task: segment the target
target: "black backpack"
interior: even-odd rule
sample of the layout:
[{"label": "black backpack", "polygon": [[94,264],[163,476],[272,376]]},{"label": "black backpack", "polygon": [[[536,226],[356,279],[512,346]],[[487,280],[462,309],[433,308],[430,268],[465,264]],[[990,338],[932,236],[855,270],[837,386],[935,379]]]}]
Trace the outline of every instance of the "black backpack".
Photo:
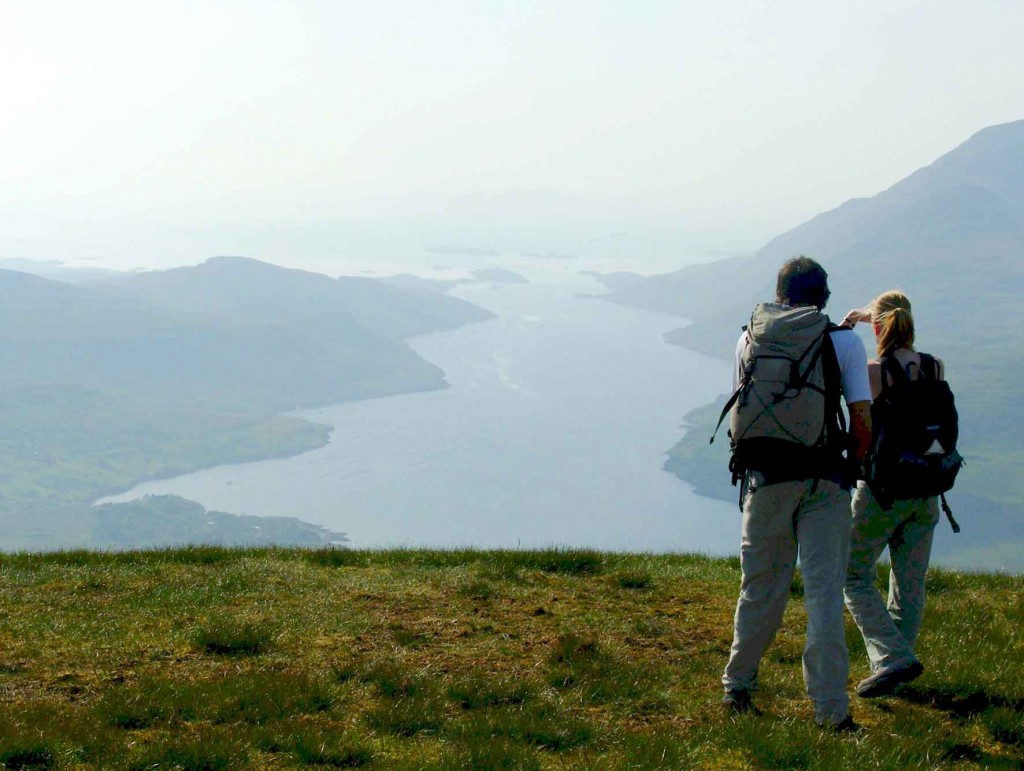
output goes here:
[{"label": "black backpack", "polygon": [[955,533],[959,530],[943,494],[951,489],[964,460],[957,450],[958,417],[953,394],[947,382],[939,378],[937,362],[931,355],[921,354],[920,373],[914,381],[893,356],[880,358],[882,390],[872,406],[873,438],[865,463],[866,480],[875,498],[887,511],[895,500],[941,496],[943,508]]}]

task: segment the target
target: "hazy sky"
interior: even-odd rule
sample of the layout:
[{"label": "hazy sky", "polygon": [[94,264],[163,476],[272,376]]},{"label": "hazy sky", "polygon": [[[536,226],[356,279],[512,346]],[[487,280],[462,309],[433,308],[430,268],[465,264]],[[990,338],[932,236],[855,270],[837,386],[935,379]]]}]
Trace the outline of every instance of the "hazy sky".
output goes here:
[{"label": "hazy sky", "polygon": [[25,0],[0,2],[0,257],[97,258],[118,265],[198,261],[211,254],[258,248],[261,234],[275,234],[278,250],[286,248],[289,231],[306,233],[292,248],[302,250],[347,229],[369,239],[406,230],[416,238],[484,247],[514,231],[531,232],[538,249],[561,230],[589,234],[667,231],[704,249],[749,249],[848,197],[873,195],[989,125],[1024,118],[1024,4],[1017,0],[889,0],[695,1],[401,2],[386,0]]}]

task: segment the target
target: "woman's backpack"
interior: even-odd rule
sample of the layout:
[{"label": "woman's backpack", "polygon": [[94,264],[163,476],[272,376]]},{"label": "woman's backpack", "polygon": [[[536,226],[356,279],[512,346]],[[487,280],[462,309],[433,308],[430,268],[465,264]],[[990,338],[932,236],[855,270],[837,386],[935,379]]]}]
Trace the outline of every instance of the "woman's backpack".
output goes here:
[{"label": "woman's backpack", "polygon": [[[958,415],[953,394],[947,382],[939,378],[937,362],[932,356],[922,353],[919,376],[914,380],[893,356],[880,358],[882,390],[872,406],[873,438],[865,463],[866,480],[878,503],[888,510],[894,500],[941,496],[952,488],[964,460],[957,450],[958,430]],[[960,531],[943,497],[943,506],[955,532]]]}]

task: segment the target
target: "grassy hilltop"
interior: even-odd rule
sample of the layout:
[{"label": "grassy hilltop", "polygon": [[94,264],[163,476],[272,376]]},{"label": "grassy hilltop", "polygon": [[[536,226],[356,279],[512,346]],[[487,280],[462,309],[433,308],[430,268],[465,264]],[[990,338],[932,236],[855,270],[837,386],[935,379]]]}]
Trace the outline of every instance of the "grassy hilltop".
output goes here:
[{"label": "grassy hilltop", "polygon": [[[934,571],[929,580],[929,608],[919,652],[928,669],[897,698],[853,702],[854,715],[867,729],[859,736],[834,736],[813,726],[801,676],[804,612],[795,601],[762,669],[761,717],[728,718],[718,711],[719,677],[728,651],[738,575],[737,561],[688,556],[614,555],[583,551],[548,552],[284,550],[193,548],[168,551],[0,555],[0,759],[7,768],[289,768],[306,766],[396,769],[445,768],[978,768],[1021,768],[1024,756],[1024,578]],[[862,644],[851,621],[852,683],[868,673]]]}]

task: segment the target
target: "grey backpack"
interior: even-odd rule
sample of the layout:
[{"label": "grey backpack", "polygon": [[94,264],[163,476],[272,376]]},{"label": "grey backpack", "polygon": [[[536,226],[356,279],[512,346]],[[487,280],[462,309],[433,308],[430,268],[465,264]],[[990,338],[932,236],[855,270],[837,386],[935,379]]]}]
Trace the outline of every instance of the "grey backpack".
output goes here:
[{"label": "grey backpack", "polygon": [[719,424],[729,415],[729,434],[732,453],[730,464],[735,484],[749,468],[764,472],[779,480],[821,476],[842,470],[843,452],[847,446],[845,422],[840,405],[840,372],[830,333],[837,328],[815,307],[793,307],[772,303],[757,305],[746,328],[746,345],[741,355],[740,384],[723,409]]}]

